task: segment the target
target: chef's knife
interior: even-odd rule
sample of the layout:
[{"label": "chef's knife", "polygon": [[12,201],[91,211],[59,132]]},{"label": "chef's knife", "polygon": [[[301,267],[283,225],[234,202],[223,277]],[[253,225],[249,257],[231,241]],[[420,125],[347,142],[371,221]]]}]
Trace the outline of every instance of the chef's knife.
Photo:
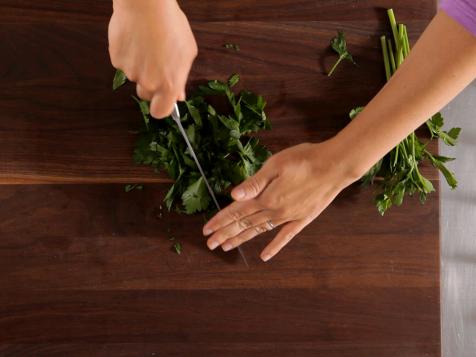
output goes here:
[{"label": "chef's knife", "polygon": [[[200,163],[190,142],[188,136],[183,127],[180,118],[180,114],[179,109],[177,104],[175,104],[171,115],[173,119],[176,123],[195,162],[204,181],[210,195],[216,207],[219,212],[221,210],[220,206],[203,170]],[[248,267],[248,264],[241,247],[238,247],[238,250],[246,266]]]}]

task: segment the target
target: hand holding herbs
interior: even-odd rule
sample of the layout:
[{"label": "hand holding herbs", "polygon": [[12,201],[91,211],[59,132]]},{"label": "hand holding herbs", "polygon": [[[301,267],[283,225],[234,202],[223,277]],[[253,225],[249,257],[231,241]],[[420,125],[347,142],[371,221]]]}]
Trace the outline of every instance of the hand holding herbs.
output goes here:
[{"label": "hand holding herbs", "polygon": [[[376,183],[380,189],[375,199],[377,208],[382,215],[393,205],[401,205],[405,195],[418,194],[422,204],[426,199],[428,194],[435,190],[430,180],[424,177],[420,170],[420,165],[425,162],[431,164],[441,172],[451,188],[456,188],[457,181],[454,175],[444,164],[454,159],[432,153],[427,147],[428,143],[419,138],[416,133],[413,132],[401,142],[382,159],[373,166],[362,178],[364,184]],[[406,26],[402,24],[397,25],[393,11],[389,9],[388,14],[393,38],[380,37],[386,76],[388,81],[401,65],[410,52],[410,48]],[[436,113],[425,123],[431,135],[430,140],[439,138],[447,145],[455,146],[461,128],[453,128],[448,131],[443,130],[444,121],[441,113]],[[364,108],[354,108],[350,114],[351,119],[355,118]]]},{"label": "hand holding herbs", "polygon": [[[229,201],[229,192],[231,188],[254,174],[271,154],[256,138],[249,135],[264,129],[270,129],[270,124],[264,110],[266,103],[262,97],[248,91],[235,94],[232,89],[239,81],[239,76],[235,74],[226,82],[214,80],[198,87],[188,101],[179,103],[182,123],[212,188],[218,199]],[[200,212],[213,211],[214,207],[204,181],[174,121],[169,117],[160,121],[151,119],[149,102],[135,98],[143,117],[143,127],[139,133],[134,152],[134,161],[139,164],[150,165],[156,172],[165,171],[175,181],[164,200],[169,210],[174,206],[180,211],[189,214]],[[115,88],[125,83],[125,79],[116,83]],[[119,71],[114,78],[125,78]]]}]

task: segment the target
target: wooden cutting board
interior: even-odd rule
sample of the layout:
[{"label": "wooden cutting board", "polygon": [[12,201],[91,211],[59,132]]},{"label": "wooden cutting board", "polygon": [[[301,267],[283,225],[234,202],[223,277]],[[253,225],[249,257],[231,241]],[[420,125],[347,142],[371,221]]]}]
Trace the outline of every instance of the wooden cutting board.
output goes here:
[{"label": "wooden cutting board", "polygon": [[[246,268],[236,252],[209,252],[200,233],[203,218],[164,213],[160,206],[169,180],[131,162],[131,151],[140,117],[130,97],[134,87],[111,93],[112,72],[107,55],[107,25],[111,10],[111,0],[0,0],[0,356],[410,356],[440,356],[438,193],[423,206],[412,199],[380,218],[372,202],[372,191],[355,185],[345,190],[325,212],[271,261],[263,264],[258,255],[273,235],[264,236],[242,246],[251,266]],[[191,74],[191,84],[204,79],[225,79],[232,73],[240,73],[243,86],[267,97],[273,130],[261,136],[274,152],[303,141],[320,141],[330,137],[347,124],[349,109],[366,103],[384,83],[378,37],[387,31],[385,8],[393,6],[399,21],[406,23],[414,42],[436,11],[436,0],[410,1],[293,0],[187,1],[180,1],[191,21],[201,51]],[[324,74],[336,58],[327,45],[338,29],[344,30],[359,67],[344,63],[330,80]],[[124,183],[148,182],[144,191],[124,192]],[[183,244],[181,256],[171,251],[171,235]],[[223,43],[239,43],[240,52],[224,49]],[[436,171],[426,167],[425,171],[438,185]]]}]

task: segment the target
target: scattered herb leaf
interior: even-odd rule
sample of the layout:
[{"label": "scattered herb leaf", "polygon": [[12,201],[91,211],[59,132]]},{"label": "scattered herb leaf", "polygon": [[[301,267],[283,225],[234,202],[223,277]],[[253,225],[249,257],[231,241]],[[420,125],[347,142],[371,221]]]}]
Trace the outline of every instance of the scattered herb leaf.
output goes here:
[{"label": "scattered herb leaf", "polygon": [[115,90],[119,88],[126,83],[127,79],[125,73],[121,70],[116,70],[115,75],[113,81],[113,90]]},{"label": "scattered herb leaf", "polygon": [[124,188],[125,192],[130,192],[134,190],[143,190],[144,186],[141,184],[126,184]]},{"label": "scattered herb leaf", "polygon": [[337,60],[331,69],[328,73],[329,78],[331,76],[339,64],[345,59],[351,62],[355,65],[356,63],[350,53],[347,49],[347,44],[345,39],[345,35],[343,31],[338,31],[338,35],[331,40],[331,47],[339,56]]},{"label": "scattered herb leaf", "polygon": [[175,242],[173,245],[173,247],[176,253],[179,255],[182,253],[182,246],[180,242]]}]

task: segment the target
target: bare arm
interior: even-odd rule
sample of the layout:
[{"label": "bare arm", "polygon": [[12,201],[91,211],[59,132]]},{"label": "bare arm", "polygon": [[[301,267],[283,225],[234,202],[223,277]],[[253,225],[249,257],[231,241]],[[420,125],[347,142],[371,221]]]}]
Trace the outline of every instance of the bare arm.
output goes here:
[{"label": "bare arm", "polygon": [[423,123],[449,101],[476,77],[476,38],[462,26],[444,13],[440,11],[425,31],[411,53],[390,80],[366,107],[364,111],[335,137],[319,144],[302,144],[283,151],[271,157],[258,173],[232,191],[235,202],[220,212],[205,225],[203,233],[211,236],[207,241],[211,250],[220,244],[224,250],[232,249],[277,225],[284,225],[272,242],[261,252],[261,258],[266,261],[276,254],[295,236],[327,207],[342,189],[358,179],[374,164],[410,133]]},{"label": "bare arm", "polygon": [[391,79],[373,99],[362,113],[336,136],[335,140],[345,147],[347,143],[353,143],[353,150],[342,154],[351,173],[355,178],[360,176],[411,132],[417,128],[452,99],[476,77],[476,38],[461,25],[448,16],[445,12],[440,11],[425,31],[406,60]]}]

